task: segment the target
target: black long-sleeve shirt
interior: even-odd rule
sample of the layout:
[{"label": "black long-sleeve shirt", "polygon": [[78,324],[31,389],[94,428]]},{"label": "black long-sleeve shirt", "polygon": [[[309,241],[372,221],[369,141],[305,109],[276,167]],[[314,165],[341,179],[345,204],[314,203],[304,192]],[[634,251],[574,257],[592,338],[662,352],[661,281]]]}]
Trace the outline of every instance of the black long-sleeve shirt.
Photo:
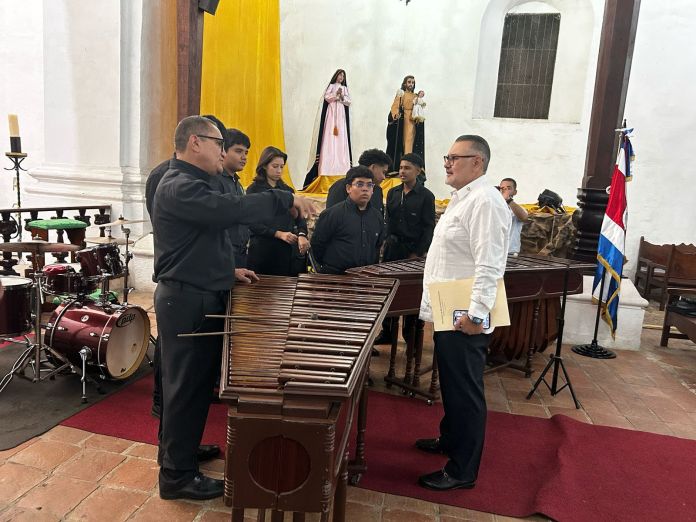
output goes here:
[{"label": "black long-sleeve shirt", "polygon": [[[305,219],[301,217],[294,218],[288,213],[276,215],[273,219],[264,223],[256,223],[249,226],[252,236],[255,235],[273,238],[276,231],[292,232],[296,228],[298,232],[303,232],[306,236],[307,232],[307,224]],[[273,187],[267,182],[263,182],[253,181],[247,189],[247,194],[256,194],[274,190],[294,194],[294,190],[284,183],[279,182],[277,186]]]},{"label": "black long-sleeve shirt", "polygon": [[230,194],[223,194],[212,185],[208,173],[185,161],[172,159],[169,169],[158,184],[153,203],[152,216],[155,260],[154,265],[156,281],[169,280],[181,282],[206,290],[217,291],[230,289],[234,283],[234,260],[232,244],[227,229],[238,225],[269,221],[279,214],[286,214],[292,205],[293,199],[291,194],[281,191],[271,191],[261,194],[241,197]]},{"label": "black long-sleeve shirt", "polygon": [[370,205],[362,212],[351,199],[347,199],[342,203],[337,204],[323,211],[318,218],[311,240],[312,251],[315,258],[320,265],[322,273],[330,273],[339,274],[350,268],[377,263],[379,259],[379,254],[384,235],[384,220],[382,214]]},{"label": "black long-sleeve shirt", "polygon": [[167,159],[155,167],[150,173],[146,181],[145,197],[147,210],[150,216],[152,216],[154,198],[157,187],[165,173],[169,170],[170,159]]},{"label": "black long-sleeve shirt", "polygon": [[[326,208],[329,208],[346,200],[348,196],[346,189],[345,177],[334,182],[328,190],[326,202]],[[374,185],[373,194],[370,201],[370,205],[378,210],[384,216],[384,210],[383,191],[379,185]]]},{"label": "black long-sleeve shirt", "polygon": [[[245,195],[245,190],[241,184],[239,176],[235,173],[230,174],[225,171],[219,175],[211,177],[211,182],[219,184],[219,191],[225,194],[229,193],[240,197]],[[237,251],[242,251],[246,252],[246,248],[250,235],[248,225],[239,225],[228,229],[232,243]]]},{"label": "black long-sleeve shirt", "polygon": [[433,193],[426,188],[421,183],[417,183],[407,194],[403,190],[403,184],[392,188],[388,193],[386,206],[387,226],[390,242],[394,237],[408,253],[414,253],[421,256],[426,253],[432,240],[435,223],[435,199]]}]

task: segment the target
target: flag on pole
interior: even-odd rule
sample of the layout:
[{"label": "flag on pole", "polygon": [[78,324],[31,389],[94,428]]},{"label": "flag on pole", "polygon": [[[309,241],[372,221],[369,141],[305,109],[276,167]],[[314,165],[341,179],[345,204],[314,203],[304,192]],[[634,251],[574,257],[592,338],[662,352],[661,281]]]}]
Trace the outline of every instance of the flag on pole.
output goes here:
[{"label": "flag on pole", "polygon": [[[598,247],[597,258],[598,262],[593,285],[593,298],[601,302],[602,314],[603,319],[609,326],[614,338],[617,325],[621,279],[624,263],[625,240],[627,223],[627,213],[626,182],[632,179],[631,164],[634,156],[629,134],[633,129],[621,129],[620,145],[609,191],[609,199],[602,224]],[[603,277],[604,283],[601,297],[599,294]]]}]

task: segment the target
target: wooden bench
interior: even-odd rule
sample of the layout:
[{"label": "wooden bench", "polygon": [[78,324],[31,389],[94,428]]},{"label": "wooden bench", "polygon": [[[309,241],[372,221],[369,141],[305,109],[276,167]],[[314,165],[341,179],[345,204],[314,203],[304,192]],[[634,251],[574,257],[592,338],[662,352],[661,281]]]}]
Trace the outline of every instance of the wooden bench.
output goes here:
[{"label": "wooden bench", "polygon": [[674,249],[674,245],[670,244],[659,245],[648,242],[641,235],[639,246],[638,257],[634,282],[636,288],[642,297],[649,299],[652,290],[655,286],[653,276],[656,274],[664,274],[667,269],[672,253]]},{"label": "wooden bench", "polygon": [[[674,306],[681,296],[686,296],[691,297],[696,299],[696,289],[668,288],[667,293],[669,297],[667,309],[664,320],[660,345],[667,348],[669,338],[685,339],[689,339],[696,344],[696,316],[691,316],[675,311]],[[671,327],[675,327],[678,331],[677,333],[671,333]]]},{"label": "wooden bench", "polygon": [[660,301],[660,310],[664,310],[668,297],[667,288],[687,289],[696,288],[696,248],[692,245],[674,245],[672,251],[667,268],[664,273],[653,273],[651,285],[661,288]]}]

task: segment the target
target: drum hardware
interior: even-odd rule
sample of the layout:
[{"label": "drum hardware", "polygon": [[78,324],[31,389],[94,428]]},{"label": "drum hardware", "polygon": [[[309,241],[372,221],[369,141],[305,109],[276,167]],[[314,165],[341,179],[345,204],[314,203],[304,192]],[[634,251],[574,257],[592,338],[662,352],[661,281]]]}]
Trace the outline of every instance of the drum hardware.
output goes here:
[{"label": "drum hardware", "polygon": [[[35,383],[54,377],[58,373],[69,368],[74,371],[74,367],[62,356],[43,343],[41,327],[42,280],[44,273],[37,271],[33,273],[34,304],[33,323],[30,328],[34,330],[34,339],[32,340],[24,334],[24,341],[20,341],[19,344],[24,344],[26,348],[12,366],[12,370],[2,380],[2,390],[9,383],[14,375],[28,379]],[[25,373],[28,366],[32,368],[33,376],[29,378]],[[54,368],[42,368],[46,365],[52,365]],[[26,278],[20,278],[29,281],[32,281]],[[47,374],[42,375],[43,371]]]},{"label": "drum hardware", "polygon": [[119,218],[112,222],[103,224],[95,225],[90,226],[89,228],[96,228],[116,226],[122,226],[132,224],[144,223],[148,221],[143,219],[141,220],[134,220],[126,219],[122,216],[119,216]]},{"label": "drum hardware", "polygon": [[88,243],[106,245],[125,245],[128,240],[130,244],[133,244],[133,241],[118,237],[106,236],[108,237],[93,236],[91,237],[86,237],[84,242]]}]

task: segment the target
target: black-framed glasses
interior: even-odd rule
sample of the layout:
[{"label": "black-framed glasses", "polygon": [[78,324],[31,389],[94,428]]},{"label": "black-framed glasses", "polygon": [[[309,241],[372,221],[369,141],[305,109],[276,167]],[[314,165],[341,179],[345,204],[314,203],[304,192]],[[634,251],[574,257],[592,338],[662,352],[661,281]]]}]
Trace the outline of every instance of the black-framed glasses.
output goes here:
[{"label": "black-framed glasses", "polygon": [[479,157],[479,155],[444,155],[443,158],[445,163],[453,163],[458,159]]},{"label": "black-framed glasses", "polygon": [[225,139],[212,136],[196,134],[195,136],[199,138],[209,139],[212,140],[216,141],[219,145],[221,150],[224,150],[224,140]]},{"label": "black-framed glasses", "polygon": [[356,187],[361,189],[366,187],[369,190],[374,189],[375,183],[371,182],[356,181],[351,184]]}]

